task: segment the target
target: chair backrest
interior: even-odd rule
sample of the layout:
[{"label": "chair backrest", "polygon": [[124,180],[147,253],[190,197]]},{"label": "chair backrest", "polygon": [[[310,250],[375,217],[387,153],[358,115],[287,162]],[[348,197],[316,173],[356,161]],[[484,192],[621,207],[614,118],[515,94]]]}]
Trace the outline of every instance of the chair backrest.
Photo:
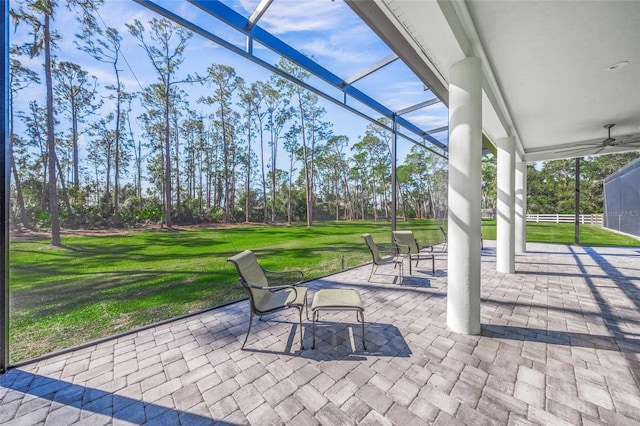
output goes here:
[{"label": "chair backrest", "polygon": [[257,259],[254,253],[250,250],[246,250],[227,259],[234,264],[241,279],[246,283],[265,287],[269,285],[267,278],[262,267],[258,263]]},{"label": "chair backrest", "polygon": [[365,241],[372,255],[373,260],[374,264],[378,264],[382,263],[382,260],[379,249],[373,240],[371,235],[367,233],[368,234],[363,234],[362,237]]},{"label": "chair backrest", "polygon": [[[416,240],[414,236],[412,231],[392,231],[392,235],[394,243],[398,245],[398,251],[402,254],[410,253],[414,254],[419,252],[419,248]],[[406,250],[408,246],[408,251]]]},{"label": "chair backrest", "polygon": [[268,281],[263,269],[258,263],[255,255],[252,251],[246,250],[227,259],[230,262],[234,264],[240,277],[240,282],[248,294],[253,312],[260,311],[265,311],[265,305],[270,297],[270,290],[263,290],[250,287],[249,284],[255,285],[263,287],[268,287]]}]

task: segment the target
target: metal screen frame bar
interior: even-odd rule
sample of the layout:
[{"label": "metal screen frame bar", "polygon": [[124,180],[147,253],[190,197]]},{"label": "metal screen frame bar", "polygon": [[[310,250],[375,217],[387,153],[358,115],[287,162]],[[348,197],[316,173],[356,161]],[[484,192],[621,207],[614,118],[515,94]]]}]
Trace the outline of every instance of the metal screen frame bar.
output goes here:
[{"label": "metal screen frame bar", "polygon": [[[347,95],[383,116],[393,120],[395,114],[393,111],[359,90],[351,86],[345,81],[313,60],[282,41],[221,2],[217,1],[188,0],[194,5],[247,37],[246,50],[241,49],[192,22],[168,10],[151,0],[133,0],[137,3],[232,51],[237,54],[244,57],[281,76],[286,78],[310,91],[389,131],[393,131],[392,127],[381,124],[378,120],[346,104]],[[317,77],[343,92],[344,96],[342,101],[336,99],[322,90],[299,80],[273,65],[257,57],[253,53],[252,44],[254,40],[279,55],[302,67]],[[404,118],[398,117],[396,123],[414,135],[412,136],[398,132],[398,135],[435,153],[443,158],[447,158],[448,147],[432,136],[429,131],[424,131]],[[427,144],[431,144],[442,152],[430,148]]]},{"label": "metal screen frame bar", "polygon": [[2,76],[2,83],[0,90],[3,101],[2,115],[0,113],[0,126],[2,130],[0,141],[2,148],[3,158],[0,164],[0,188],[2,201],[0,205],[0,217],[3,226],[0,236],[0,256],[1,260],[0,271],[0,316],[0,374],[7,372],[9,361],[9,234],[9,219],[8,215],[9,209],[10,182],[9,171],[9,137],[8,133],[9,95],[9,17],[9,0],[0,0],[4,15],[0,28],[2,40],[1,46],[3,59],[0,68],[0,72]]}]

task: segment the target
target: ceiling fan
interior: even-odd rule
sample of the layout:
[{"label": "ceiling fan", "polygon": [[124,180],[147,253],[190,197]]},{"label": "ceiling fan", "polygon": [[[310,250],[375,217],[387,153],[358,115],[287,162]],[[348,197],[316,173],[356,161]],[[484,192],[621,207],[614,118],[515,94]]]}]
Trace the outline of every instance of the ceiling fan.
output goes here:
[{"label": "ceiling fan", "polygon": [[611,138],[611,128],[616,124],[608,124],[604,126],[608,131],[608,137],[602,141],[602,147],[615,146],[623,145],[628,144],[634,144],[640,142],[640,135],[625,135],[618,138]]},{"label": "ceiling fan", "polygon": [[554,152],[562,152],[571,156],[584,156],[597,155],[609,147],[628,147],[634,149],[640,149],[640,134],[635,134],[619,136],[615,138],[611,136],[611,128],[615,126],[615,123],[603,125],[607,130],[607,137],[600,142],[591,142],[578,147],[579,146],[573,147],[579,149],[573,149],[559,150]]},{"label": "ceiling fan", "polygon": [[608,137],[602,141],[602,145],[605,146],[610,146],[615,145],[615,143],[616,139],[611,137],[611,128],[616,125],[614,124],[607,124],[603,126],[608,130]]}]

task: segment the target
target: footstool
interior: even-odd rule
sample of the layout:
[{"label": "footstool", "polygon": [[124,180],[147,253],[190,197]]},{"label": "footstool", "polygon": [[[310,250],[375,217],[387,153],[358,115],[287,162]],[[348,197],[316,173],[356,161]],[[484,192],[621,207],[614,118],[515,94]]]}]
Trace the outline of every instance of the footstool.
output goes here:
[{"label": "footstool", "polygon": [[362,332],[363,346],[366,351],[364,331],[364,306],[362,300],[358,291],[351,289],[321,289],[315,293],[311,306],[313,325],[313,343],[312,348],[315,348],[315,326],[316,322],[319,318],[319,312],[323,310],[344,311],[351,310],[356,311],[358,321],[362,322]]}]

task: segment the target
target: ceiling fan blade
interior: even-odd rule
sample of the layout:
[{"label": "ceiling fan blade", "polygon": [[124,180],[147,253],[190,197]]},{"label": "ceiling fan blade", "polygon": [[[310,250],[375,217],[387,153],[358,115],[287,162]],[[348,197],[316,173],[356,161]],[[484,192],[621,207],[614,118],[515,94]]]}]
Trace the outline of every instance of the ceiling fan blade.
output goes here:
[{"label": "ceiling fan blade", "polygon": [[584,143],[574,144],[562,146],[552,150],[552,152],[556,153],[571,152],[577,150],[589,150],[602,145],[602,142],[592,142],[588,143]]},{"label": "ceiling fan blade", "polygon": [[590,147],[580,146],[582,147],[577,147],[573,149],[556,150],[551,152],[569,156],[580,156],[580,154],[591,155],[589,154],[585,154],[593,150],[595,146]]},{"label": "ceiling fan blade", "polygon": [[627,145],[636,143],[640,143],[640,135],[627,135],[625,136],[619,137],[614,144],[611,144],[614,146]]}]

